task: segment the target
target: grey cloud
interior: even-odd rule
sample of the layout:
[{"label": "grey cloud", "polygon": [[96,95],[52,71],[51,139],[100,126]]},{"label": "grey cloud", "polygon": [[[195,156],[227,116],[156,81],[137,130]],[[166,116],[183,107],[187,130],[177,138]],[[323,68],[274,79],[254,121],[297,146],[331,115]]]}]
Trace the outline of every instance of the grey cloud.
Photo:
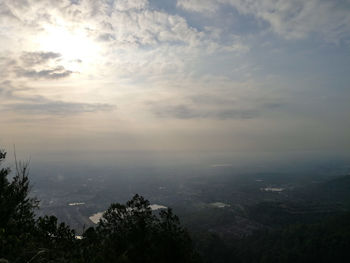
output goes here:
[{"label": "grey cloud", "polygon": [[218,7],[218,5],[217,1],[207,0],[178,0],[177,3],[177,7],[190,11],[197,12],[206,12],[211,13],[217,11]]},{"label": "grey cloud", "polygon": [[118,10],[123,11],[134,9],[138,10],[146,8],[148,5],[148,0],[134,0],[130,1],[120,0],[114,0],[114,8]]},{"label": "grey cloud", "polygon": [[115,36],[113,34],[105,33],[106,34],[102,34],[98,36],[97,40],[103,42],[107,42],[115,40]]},{"label": "grey cloud", "polygon": [[[207,94],[209,95],[203,95],[189,96],[188,99],[196,105],[221,106],[227,107],[231,107],[239,104],[239,100],[233,95],[220,96],[211,94]],[[283,103],[274,101],[270,99],[263,99],[259,98],[261,99],[256,99],[251,102],[252,104],[264,109],[275,109],[280,108],[285,104]]]},{"label": "grey cloud", "polygon": [[259,111],[257,110],[250,110],[252,109],[246,110],[229,109],[227,110],[220,110],[214,113],[214,116],[219,119],[250,119],[257,118],[259,115]]},{"label": "grey cloud", "polygon": [[36,102],[26,102],[11,104],[5,106],[4,110],[19,111],[24,112],[28,114],[51,114],[58,115],[75,114],[87,112],[110,111],[114,109],[114,106],[109,104],[93,103],[85,103],[71,102],[57,101],[45,100],[45,101],[34,103]]},{"label": "grey cloud", "polygon": [[56,100],[52,100],[40,95],[32,96],[34,95],[25,95],[19,91],[30,92],[31,88],[27,87],[18,86],[9,81],[0,82],[0,100],[5,103],[0,104],[0,111],[14,111],[23,112],[29,114],[47,114],[56,115],[77,114],[86,112],[109,111],[113,110],[115,106],[109,104],[101,103],[90,103],[72,102],[68,102]]},{"label": "grey cloud", "polygon": [[75,5],[79,5],[81,1],[82,0],[70,0],[71,4]]},{"label": "grey cloud", "polygon": [[229,119],[250,119],[255,118],[259,115],[257,110],[233,109],[196,109],[191,107],[187,105],[178,105],[174,106],[168,106],[154,107],[152,111],[157,117],[164,118],[187,119],[218,119],[222,120]]},{"label": "grey cloud", "polygon": [[17,65],[17,61],[14,59],[10,57],[7,57],[3,56],[1,57],[0,58],[0,79],[3,80],[7,79],[7,78],[11,73],[12,67]]},{"label": "grey cloud", "polygon": [[176,105],[176,106],[156,107],[153,109],[153,113],[157,116],[163,118],[169,118],[186,119],[199,118],[201,114],[193,109],[189,107],[186,105]]},{"label": "grey cloud", "polygon": [[56,59],[62,56],[61,55],[61,54],[53,52],[23,52],[22,56],[20,57],[23,63],[27,65],[33,65],[42,64],[47,62],[52,59]]},{"label": "grey cloud", "polygon": [[73,72],[69,70],[66,70],[63,66],[59,66],[57,67],[52,69],[38,70],[40,71],[34,70],[27,70],[23,68],[19,67],[16,70],[16,75],[19,77],[24,77],[36,79],[59,79],[64,78],[70,76]]},{"label": "grey cloud", "polygon": [[285,104],[280,103],[276,102],[272,103],[265,103],[261,106],[266,109],[272,109],[270,110],[277,109],[278,109],[284,106]]},{"label": "grey cloud", "polygon": [[21,97],[19,96],[17,96],[16,93],[21,91],[28,90],[28,88],[17,86],[15,86],[12,82],[8,80],[3,80],[5,81],[0,82],[0,99],[4,99],[2,100],[5,101],[9,99],[15,100],[19,98]]},{"label": "grey cloud", "polygon": [[349,6],[342,6],[339,1],[334,1],[312,0],[306,1],[300,0],[292,2],[288,1],[278,1],[268,0],[260,1],[256,0],[249,3],[239,0],[231,0],[226,2],[228,2],[234,6],[237,10],[243,14],[250,14],[260,19],[267,21],[275,32],[287,38],[301,38],[305,37],[311,33],[316,32],[322,34],[326,39],[333,38],[341,38],[345,35],[349,36],[350,33],[348,25],[350,23]]},{"label": "grey cloud", "polygon": [[210,105],[222,105],[224,104],[229,105],[233,105],[236,101],[235,99],[227,97],[227,98],[217,96],[209,95],[198,95],[194,96],[191,96],[190,99],[193,103],[197,104]]},{"label": "grey cloud", "polygon": [[274,32],[286,38],[303,38],[315,32],[321,34],[327,41],[337,41],[340,39],[345,39],[349,37],[350,33],[349,23],[350,23],[350,5],[344,1],[310,0],[307,1],[303,0],[288,1],[282,0],[252,0],[248,1],[242,0],[177,0],[177,6],[183,9],[193,12],[199,12],[205,14],[209,14],[217,11],[222,7],[229,5],[235,8],[240,14],[254,17],[256,20],[265,21]]},{"label": "grey cloud", "polygon": [[4,3],[0,3],[0,19],[6,17],[12,19],[17,20],[19,21],[18,17],[15,15],[14,14],[8,6]]},{"label": "grey cloud", "polygon": [[182,99],[189,102],[173,105],[170,103],[166,104],[166,102],[149,102],[147,103],[154,115],[160,118],[189,119],[217,119],[221,120],[232,119],[253,119],[274,111],[277,110],[282,110],[285,104],[280,101],[274,101],[263,99],[238,100],[235,98],[230,98],[229,96],[201,95],[193,96],[194,95]]},{"label": "grey cloud", "polygon": [[3,87],[0,86],[0,97],[5,98],[5,99],[8,98],[12,97],[13,92],[11,92],[13,91],[7,88]]},{"label": "grey cloud", "polygon": [[[14,74],[18,77],[23,77],[33,79],[58,79],[65,78],[73,74],[73,72],[64,68],[63,66],[59,65],[59,59],[61,56],[61,54],[53,52],[43,52],[40,51],[36,52],[24,52],[20,55],[19,59],[15,58],[12,54],[5,56],[0,57],[0,77],[5,80]],[[56,66],[49,65],[50,60],[54,60],[53,62]],[[78,64],[82,62],[77,60]]]}]

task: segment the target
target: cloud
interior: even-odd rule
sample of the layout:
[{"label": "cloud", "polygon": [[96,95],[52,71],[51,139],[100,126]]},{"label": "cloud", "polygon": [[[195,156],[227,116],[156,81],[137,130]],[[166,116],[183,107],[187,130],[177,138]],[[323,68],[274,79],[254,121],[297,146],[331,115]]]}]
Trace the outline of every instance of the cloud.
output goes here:
[{"label": "cloud", "polygon": [[65,78],[70,76],[74,72],[66,69],[61,65],[59,65],[59,60],[61,56],[59,53],[51,52],[46,52],[38,51],[36,52],[22,52],[18,59],[14,54],[2,55],[0,63],[0,75],[3,80],[10,77],[13,73],[18,77],[32,79],[50,79],[55,80]]},{"label": "cloud", "polygon": [[[51,126],[56,117],[64,122],[72,115],[70,132],[76,129],[76,135],[79,139],[82,133],[91,139],[98,131],[107,130],[114,136],[121,130],[126,134],[134,134],[133,143],[162,148],[190,149],[207,145],[207,149],[226,149],[237,150],[235,144],[251,144],[254,151],[261,141],[269,149],[277,140],[293,145],[299,139],[292,139],[295,132],[304,138],[305,127],[316,126],[309,129],[310,138],[315,138],[318,133],[338,134],[349,126],[347,94],[348,73],[347,48],[342,45],[324,45],[319,36],[329,40],[342,40],[349,37],[348,4],[341,0],[328,1],[320,0],[301,1],[261,0],[181,0],[177,1],[167,0],[58,0],[0,0],[0,97],[1,119],[9,122],[7,133],[12,137],[15,130],[21,136],[28,137],[28,131],[17,125],[14,120],[42,119],[44,127],[33,121],[33,128],[40,139]],[[331,94],[338,94],[342,101],[335,99],[331,102],[325,100],[316,105],[314,101]],[[80,120],[92,126],[82,132]],[[319,137],[319,142],[330,142],[328,135]],[[149,142],[140,142],[147,132]],[[111,147],[110,139],[103,138],[105,144]],[[102,111],[101,114],[78,114]],[[119,111],[113,110],[116,103]],[[276,39],[275,34],[284,39]],[[264,132],[271,140],[267,141]],[[295,41],[305,39],[313,41]]]},{"label": "cloud", "polygon": [[178,0],[177,3],[177,7],[190,11],[195,12],[204,12],[211,13],[217,11],[218,7],[218,5],[216,1],[210,0]]},{"label": "cloud", "polygon": [[253,15],[260,19],[267,21],[275,32],[287,38],[302,38],[307,36],[311,33],[319,33],[329,40],[335,40],[344,37],[349,37],[350,33],[350,5],[342,4],[342,1],[335,1],[315,0],[305,1],[301,0],[295,1],[275,1],[271,0],[257,1],[257,0],[250,2],[240,0],[234,1],[231,0],[230,2],[240,13]]},{"label": "cloud", "polygon": [[8,56],[3,55],[2,57],[0,54],[0,79],[3,81],[10,75],[13,69],[13,67],[17,65],[17,63],[16,59],[12,58],[10,55]]},{"label": "cloud", "polygon": [[288,104],[281,98],[262,98],[257,94],[254,96],[247,96],[239,93],[238,87],[234,92],[227,92],[219,93],[212,89],[212,93],[201,93],[194,95],[187,95],[184,92],[183,96],[177,97],[160,99],[156,101],[150,101],[146,103],[147,106],[154,115],[159,118],[180,119],[201,119],[224,120],[245,120],[263,118],[272,112],[281,112]]},{"label": "cloud", "polygon": [[14,87],[11,81],[7,80],[4,80],[0,82],[0,99],[4,101],[8,101],[10,99],[16,99],[16,94],[15,96],[16,91],[20,90],[20,88],[18,88]]},{"label": "cloud", "polygon": [[57,115],[68,115],[81,113],[103,111],[111,111],[115,107],[109,104],[93,103],[66,102],[62,101],[58,101],[43,99],[39,102],[24,102],[4,105],[3,110],[6,111],[12,111],[21,112],[27,114],[34,114]]},{"label": "cloud", "polygon": [[71,75],[73,72],[69,70],[66,70],[63,66],[59,66],[51,69],[39,70],[34,70],[30,69],[30,70],[19,67],[17,67],[15,71],[17,76],[19,77],[23,77],[37,79],[58,79],[65,78]]},{"label": "cloud", "polygon": [[[195,46],[199,44],[203,38],[203,33],[197,31],[196,29],[189,26],[184,18],[177,15],[170,15],[164,12],[153,10],[145,10],[141,11],[136,11],[124,12],[114,11],[111,15],[110,22],[114,27],[113,32],[116,37],[116,43],[128,43],[142,46],[147,45],[155,46],[161,44],[182,44]],[[125,25],[123,26],[117,26],[119,25]]]},{"label": "cloud", "polygon": [[97,39],[99,40],[97,41],[108,42],[112,41],[116,39],[114,35],[109,33],[103,33],[105,34],[100,34]]},{"label": "cloud", "polygon": [[2,2],[0,4],[0,21],[5,18],[7,18],[11,20],[15,20],[19,21],[18,17],[14,15],[14,14],[11,10],[7,5],[6,3]]},{"label": "cloud", "polygon": [[93,103],[71,102],[64,101],[58,100],[53,100],[40,95],[30,95],[32,89],[28,87],[24,86],[16,86],[16,83],[9,81],[2,81],[0,84],[0,98],[3,102],[0,107],[0,111],[4,111],[19,112],[23,114],[34,114],[57,115],[77,114],[86,112],[111,111],[115,109],[115,106],[105,103]]},{"label": "cloud", "polygon": [[32,95],[33,90],[34,89],[14,81],[4,80],[0,82],[0,101],[3,101],[0,105],[0,112],[14,112],[27,115],[28,114],[51,115],[55,115],[62,116],[83,113],[87,113],[103,111],[111,111],[115,109],[115,106],[107,103],[92,103],[73,101],[54,100],[41,95]]},{"label": "cloud", "polygon": [[209,166],[213,168],[219,168],[230,167],[234,166],[231,164],[227,164],[223,163],[225,164],[213,164]]},{"label": "cloud", "polygon": [[49,60],[56,59],[61,57],[61,54],[53,52],[46,52],[40,51],[38,52],[23,52],[20,58],[21,58],[21,61],[27,66],[31,66],[45,63],[49,61]]},{"label": "cloud", "polygon": [[[45,39],[47,35],[46,28],[54,28],[53,32],[64,32],[63,36],[77,33],[85,38],[100,50],[103,57],[78,57],[85,62],[79,68],[76,64],[67,70],[68,62],[65,56],[64,49],[53,52],[47,47],[42,51],[28,52],[22,55],[23,66],[17,70],[18,76],[34,79],[55,79],[68,77],[73,73],[68,70],[86,67],[89,62],[95,69],[97,65],[108,65],[108,69],[101,69],[101,73],[116,71],[110,74],[120,73],[118,77],[122,78],[128,75],[137,75],[157,77],[164,74],[164,69],[172,69],[166,72],[186,72],[184,65],[193,63],[207,56],[216,52],[231,54],[247,54],[250,49],[244,39],[236,35],[220,30],[216,27],[198,27],[190,25],[187,18],[175,12],[169,13],[161,9],[152,8],[146,0],[128,1],[124,0],[112,1],[101,0],[95,1],[88,0],[74,1],[62,0],[54,3],[46,0],[40,1],[28,1],[30,8],[26,8],[9,0],[4,0],[11,10],[22,17],[20,25],[11,23],[12,31],[18,33],[6,35],[11,43],[18,43],[27,41],[31,42],[35,39]],[[31,61],[42,68],[29,68]],[[58,66],[64,66],[66,71],[58,72]],[[101,63],[96,63],[96,59],[101,59]],[[79,49],[79,45],[71,48]],[[70,50],[70,56],[75,53]],[[43,67],[49,62],[49,66]]]},{"label": "cloud", "polygon": [[252,16],[257,20],[267,22],[271,29],[276,33],[288,39],[297,39],[304,38],[313,33],[318,33],[328,41],[336,42],[342,39],[350,38],[350,5],[345,1],[309,0],[307,1],[301,0],[290,1],[280,0],[213,0],[209,1],[189,0],[178,0],[177,6],[186,10],[193,12],[210,13],[216,11],[225,6],[230,6],[236,9],[241,15]]},{"label": "cloud", "polygon": [[180,104],[182,105],[168,106],[157,106],[152,109],[153,112],[157,117],[162,118],[187,119],[217,119],[221,120],[234,119],[250,119],[255,118],[259,116],[259,111],[252,109],[243,110],[245,109],[219,109],[215,108],[211,109],[200,109],[196,108],[186,105]]},{"label": "cloud", "polygon": [[123,11],[135,9],[138,10],[144,9],[148,7],[148,0],[114,0],[114,7],[116,10]]},{"label": "cloud", "polygon": [[186,105],[176,105],[174,106],[162,106],[154,107],[152,110],[154,114],[158,117],[165,118],[188,119],[196,118],[200,118],[202,114],[193,109]]}]

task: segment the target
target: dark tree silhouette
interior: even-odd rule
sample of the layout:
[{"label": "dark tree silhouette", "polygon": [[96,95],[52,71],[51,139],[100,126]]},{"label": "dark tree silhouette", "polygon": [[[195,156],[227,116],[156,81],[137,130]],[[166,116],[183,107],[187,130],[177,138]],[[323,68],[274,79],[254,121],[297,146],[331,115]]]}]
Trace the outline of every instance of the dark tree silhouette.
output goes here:
[{"label": "dark tree silhouette", "polygon": [[[9,259],[21,256],[25,257],[28,254],[26,248],[30,241],[31,237],[30,233],[32,233],[35,225],[34,214],[34,209],[38,206],[38,201],[34,198],[29,197],[30,188],[28,174],[28,163],[16,163],[16,168],[15,175],[10,183],[7,178],[10,173],[10,169],[8,168],[1,167],[0,174],[0,255],[4,256],[8,256]],[[0,152],[0,165],[2,165],[6,157],[6,152],[2,150]]]},{"label": "dark tree silhouette", "polygon": [[[112,204],[104,214],[99,223],[96,229],[88,229],[85,233],[85,242],[91,242],[86,244],[85,257],[91,259],[91,256],[96,257],[93,262],[97,262],[102,258],[107,262],[195,262],[199,260],[198,256],[194,251],[190,237],[186,230],[181,226],[178,218],[174,215],[170,209],[161,212],[157,215],[153,214],[150,207],[150,203],[141,196],[136,195],[124,205],[117,203]],[[91,249],[99,252],[93,255],[90,254]]]},{"label": "dark tree silhouette", "polygon": [[[59,223],[55,216],[46,216],[35,219],[34,212],[38,205],[38,201],[34,198],[29,197],[30,187],[28,175],[28,163],[20,163],[16,162],[16,171],[11,183],[8,179],[10,168],[0,168],[0,262],[77,262],[81,263],[92,262],[175,262],[198,262],[199,258],[193,249],[191,240],[186,230],[181,226],[178,218],[172,213],[171,209],[155,214],[151,211],[150,203],[141,196],[136,195],[125,204],[113,203],[105,213],[96,228],[89,228],[83,234],[83,239],[78,241],[75,237],[75,232],[63,223]],[[5,151],[0,151],[0,165],[2,165],[6,155]]]}]

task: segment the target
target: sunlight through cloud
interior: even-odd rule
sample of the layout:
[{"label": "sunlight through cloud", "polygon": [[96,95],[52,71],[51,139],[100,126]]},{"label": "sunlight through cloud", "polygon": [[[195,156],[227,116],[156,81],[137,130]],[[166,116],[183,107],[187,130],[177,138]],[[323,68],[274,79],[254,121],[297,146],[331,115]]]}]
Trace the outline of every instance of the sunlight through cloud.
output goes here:
[{"label": "sunlight through cloud", "polygon": [[89,35],[89,27],[82,25],[75,27],[71,26],[63,20],[61,22],[55,25],[47,24],[43,26],[44,31],[36,40],[41,50],[53,52],[56,52],[62,55],[62,65],[69,70],[76,71],[89,70],[93,63],[99,60],[103,48]]}]

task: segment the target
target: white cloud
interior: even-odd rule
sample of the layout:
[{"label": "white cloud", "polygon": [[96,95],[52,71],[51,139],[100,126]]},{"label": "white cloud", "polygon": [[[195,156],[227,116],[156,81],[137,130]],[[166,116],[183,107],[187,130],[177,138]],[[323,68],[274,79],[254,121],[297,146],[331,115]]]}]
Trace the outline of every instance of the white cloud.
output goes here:
[{"label": "white cloud", "polygon": [[[161,138],[155,134],[164,135],[171,147],[177,147],[181,138],[170,135],[183,132],[184,139],[181,147],[188,147],[187,135],[198,140],[197,146],[209,141],[216,141],[207,148],[217,147],[216,142],[222,147],[233,149],[221,136],[226,133],[226,139],[245,143],[241,136],[232,137],[235,131],[244,134],[248,131],[259,131],[266,126],[266,134],[272,130],[285,129],[280,123],[287,123],[292,117],[295,121],[303,114],[291,116],[286,114],[284,105],[289,105],[290,95],[288,91],[302,89],[305,85],[296,85],[292,77],[269,81],[265,73],[271,74],[269,66],[260,55],[261,50],[254,50],[247,45],[247,41],[273,55],[268,49],[261,48],[259,36],[242,37],[231,29],[239,27],[228,17],[219,18],[230,4],[242,14],[268,24],[273,31],[287,38],[302,38],[313,32],[318,32],[330,37],[333,33],[335,40],[347,35],[346,23],[348,15],[334,4],[313,0],[309,2],[295,1],[296,7],[288,2],[264,0],[237,1],[221,0],[204,1],[182,0],[177,2],[178,8],[210,14],[209,20],[197,15],[171,12],[155,8],[145,0],[134,1],[86,0],[77,1],[63,0],[58,1],[42,0],[0,0],[0,74],[1,80],[0,95],[6,102],[5,113],[0,118],[8,120],[28,113],[33,117],[50,115],[50,120],[43,120],[51,131],[50,123],[57,120],[54,115],[76,115],[71,121],[72,131],[84,123],[90,127],[82,132],[88,137],[106,128],[114,134],[116,130],[123,129],[123,133],[140,135],[148,130],[149,138]],[[45,129],[36,127],[32,128],[41,135]],[[263,64],[265,71],[254,71]],[[295,127],[291,125],[287,127],[290,134]],[[286,55],[285,64],[293,62]],[[77,138],[81,135],[82,130],[77,129]],[[152,143],[151,148],[164,143]],[[114,105],[118,105],[118,111],[113,111]],[[313,115],[304,122],[314,120]],[[283,88],[290,83],[294,87]],[[305,105],[309,106],[309,101],[305,100]],[[64,128],[64,138],[68,129]],[[18,128],[17,134],[23,130]]]},{"label": "white cloud", "polygon": [[127,13],[117,11],[112,13],[109,21],[113,26],[114,30],[112,32],[116,37],[116,41],[122,43],[126,43],[142,45],[157,45],[163,43],[172,43],[176,42],[191,45],[196,45],[202,36],[202,34],[196,30],[189,27],[185,19],[176,15],[169,15],[163,12],[146,10],[141,12],[132,11]]},{"label": "white cloud", "polygon": [[221,5],[229,5],[235,8],[243,15],[253,15],[257,20],[266,21],[274,32],[288,39],[293,39],[303,38],[313,33],[318,33],[328,41],[336,42],[343,38],[348,38],[350,35],[350,5],[345,1],[307,0],[309,1],[301,0],[290,1],[280,0],[215,0],[209,1],[187,0],[178,0],[178,6],[190,11],[201,12],[207,12],[211,10],[217,11]]},{"label": "white cloud", "polygon": [[231,4],[237,8],[241,12],[245,14],[252,14],[261,19],[267,21],[275,32],[288,38],[302,38],[313,32],[319,33],[328,40],[333,41],[337,41],[337,39],[350,35],[350,5],[342,5],[342,1],[335,1],[313,0],[305,1],[301,0],[295,1],[284,1],[280,0],[276,1],[272,0],[254,1],[230,0],[226,0]]},{"label": "white cloud", "polygon": [[218,7],[217,2],[212,0],[178,0],[177,2],[177,6],[186,10],[192,11],[195,12],[207,12],[211,13],[217,11]]},{"label": "white cloud", "polygon": [[[127,92],[123,90],[101,84],[97,82],[121,83],[125,86],[130,85],[151,86],[159,88],[167,87],[172,92],[172,85],[188,75],[194,74],[197,70],[196,65],[208,60],[207,57],[218,52],[230,54],[243,54],[250,50],[239,37],[234,35],[230,36],[215,27],[207,27],[200,29],[190,26],[186,18],[176,14],[170,14],[164,11],[151,8],[146,0],[125,1],[119,0],[113,1],[101,0],[97,1],[87,0],[76,1],[64,0],[54,2],[46,0],[38,1],[4,0],[0,10],[12,14],[18,18],[15,22],[7,20],[0,21],[0,34],[6,35],[8,41],[0,43],[0,49],[6,58],[7,49],[12,50],[11,58],[15,59],[16,67],[12,66],[0,74],[6,74],[5,80],[11,80],[14,87],[20,86],[19,81],[27,81],[35,93],[53,101],[58,95],[63,100],[80,99],[95,103],[95,90],[97,86],[111,94]],[[96,81],[96,87],[92,88],[88,85],[83,88],[73,83],[91,83],[91,79]],[[112,103],[111,98],[100,91],[102,103]],[[223,33],[228,40],[224,43],[220,40]],[[52,85],[57,86],[61,85],[59,89],[49,89]],[[88,57],[79,57],[87,53]],[[12,30],[7,30],[8,25]],[[90,63],[90,67],[85,66]]]},{"label": "white cloud", "polygon": [[114,3],[114,8],[117,10],[124,11],[132,9],[138,9],[136,10],[146,9],[144,8],[148,7],[148,1],[146,0],[115,0]]}]

